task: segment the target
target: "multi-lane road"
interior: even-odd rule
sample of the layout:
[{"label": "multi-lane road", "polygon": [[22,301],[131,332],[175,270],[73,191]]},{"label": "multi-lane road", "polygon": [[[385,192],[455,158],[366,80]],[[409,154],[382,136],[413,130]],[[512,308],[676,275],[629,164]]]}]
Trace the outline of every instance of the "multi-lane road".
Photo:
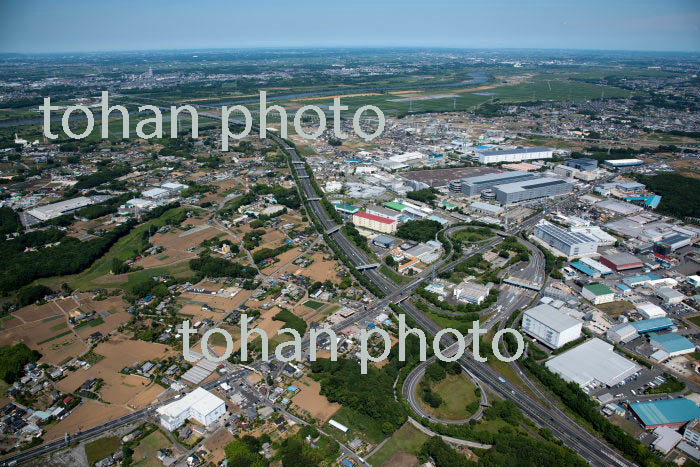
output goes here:
[{"label": "multi-lane road", "polygon": [[[500,382],[501,375],[489,366],[475,361],[465,353],[459,361],[463,368],[500,397],[513,400],[525,414],[541,426],[549,428],[552,433],[594,465],[608,466],[613,465],[625,466],[630,464],[609,447],[558,410],[553,410],[513,384]],[[330,238],[346,256],[355,267],[367,265],[370,261],[367,255],[350,241],[327,214],[315,191],[303,162],[294,148],[275,135],[270,135],[290,156],[290,164],[299,179],[299,189],[312,212]],[[406,298],[430,276],[419,277],[408,285],[399,287],[375,268],[360,270],[370,282],[385,294],[384,298],[376,302],[367,315],[377,314],[390,303],[395,303],[427,332],[433,336],[442,328],[421,312]],[[24,462],[64,448],[73,442],[85,440],[152,415],[162,404],[171,403],[172,399],[132,413],[77,434],[69,440],[55,440],[9,458],[4,459],[1,465],[11,465]],[[458,260],[447,264],[444,259],[432,269],[437,273],[450,271],[459,263],[474,255],[486,252],[502,241],[502,238],[493,238]],[[504,294],[508,305],[499,314],[505,319],[509,312],[524,306],[530,300],[526,295]],[[531,227],[543,217],[540,213],[505,233],[513,234]],[[241,376],[245,370],[241,370],[241,374],[234,373],[207,384],[205,388],[212,389],[222,382],[231,380]],[[339,330],[348,326],[359,318],[351,317],[333,328]],[[449,347],[454,343],[449,337],[443,337],[443,347]],[[309,338],[305,338],[306,346]],[[539,269],[539,263],[534,266]]]},{"label": "multi-lane road", "polygon": [[[591,463],[602,466],[628,466],[629,462],[603,442],[560,411],[553,409],[512,383],[503,383],[501,375],[490,366],[476,361],[465,353],[459,361],[463,368],[474,376],[494,393],[503,398],[513,400],[524,413],[541,426],[550,429],[553,434]],[[408,300],[400,300],[418,287],[425,277],[418,279],[399,291],[397,286],[375,269],[361,271],[372,283],[386,294],[385,298],[376,304],[379,307],[400,299],[398,306],[427,332],[434,336],[442,328],[421,312]],[[294,148],[277,136],[271,137],[287,151],[291,159],[291,165],[301,182],[301,189],[313,213],[326,231],[330,231],[336,227],[333,221],[329,218],[314,189],[301,159]],[[348,241],[340,230],[336,230],[331,237],[356,267],[367,263],[366,255]],[[532,217],[506,233],[515,234],[533,226],[542,218],[541,214]],[[503,239],[494,239],[481,247],[470,255],[489,250]],[[437,269],[441,272],[455,268],[455,262]],[[448,347],[454,343],[452,339],[444,336],[444,346]],[[514,306],[513,310],[529,302],[529,298]],[[544,261],[538,254],[534,254],[536,261]]]}]

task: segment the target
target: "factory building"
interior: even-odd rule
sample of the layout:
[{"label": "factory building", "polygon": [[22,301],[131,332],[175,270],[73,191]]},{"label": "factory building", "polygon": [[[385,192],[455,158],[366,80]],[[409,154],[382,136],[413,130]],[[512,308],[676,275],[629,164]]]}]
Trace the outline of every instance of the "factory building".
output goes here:
[{"label": "factory building", "polygon": [[650,345],[657,350],[651,357],[654,360],[659,362],[677,356],[695,352],[695,345],[688,339],[684,336],[673,333],[667,334],[658,334],[650,338]]},{"label": "factory building", "polygon": [[363,212],[358,212],[353,215],[353,224],[357,226],[384,233],[394,233],[397,229],[397,222],[396,220]]},{"label": "factory building", "polygon": [[582,296],[589,301],[595,305],[613,302],[615,298],[615,292],[609,287],[603,284],[590,284],[582,287]]},{"label": "factory building", "polygon": [[643,261],[631,254],[614,250],[609,250],[603,254],[599,260],[601,263],[615,271],[621,271],[643,267],[644,265]]},{"label": "factory building", "polygon": [[144,191],[142,194],[144,198],[152,199],[156,200],[160,200],[170,198],[171,194],[168,190],[161,188],[155,188]]},{"label": "factory building", "polygon": [[629,323],[621,323],[609,329],[606,333],[606,337],[611,341],[616,344],[621,343],[626,343],[631,341],[637,338],[639,334],[634,326]]},{"label": "factory building", "polygon": [[664,399],[649,401],[638,402],[629,404],[630,408],[646,429],[652,429],[661,426],[682,426],[696,418],[700,418],[700,409],[696,403],[691,400],[684,398],[678,398],[674,399]]},{"label": "factory building", "polygon": [[462,193],[468,196],[477,196],[485,190],[490,189],[497,185],[518,182],[518,181],[531,180],[537,178],[536,175],[525,171],[517,171],[513,172],[505,172],[472,177],[462,178],[460,184]]},{"label": "factory building", "polygon": [[614,386],[637,373],[642,369],[638,364],[619,355],[613,351],[613,345],[597,338],[593,338],[580,345],[557,356],[547,361],[545,365],[549,370],[557,374],[567,381],[576,383],[582,388],[591,388],[601,386]]},{"label": "factory building", "polygon": [[614,160],[605,160],[602,164],[615,168],[627,167],[643,165],[644,161],[637,159],[618,159]]},{"label": "factory building", "polygon": [[380,206],[373,205],[366,207],[366,212],[373,215],[395,220],[396,222],[401,217],[401,213],[394,210],[385,208]]},{"label": "factory building", "polygon": [[26,212],[31,216],[43,221],[69,214],[90,205],[96,203],[93,199],[86,197],[79,197],[59,202],[37,207]]},{"label": "factory building", "polygon": [[665,317],[668,315],[661,307],[652,303],[645,303],[637,306],[636,311],[645,319],[649,319]]},{"label": "factory building", "polygon": [[491,287],[494,285],[490,282],[485,285],[473,282],[463,282],[453,289],[453,295],[456,300],[473,304],[481,304],[488,297]]},{"label": "factory building", "polygon": [[505,162],[518,162],[527,160],[544,159],[551,159],[553,154],[553,150],[548,148],[534,147],[530,148],[515,149],[501,150],[477,151],[478,161],[483,164],[487,164]]},{"label": "factory building", "polygon": [[684,294],[670,287],[663,287],[655,290],[655,295],[661,299],[666,304],[678,304],[687,298]]},{"label": "factory building", "polygon": [[529,335],[551,348],[556,349],[576,339],[581,335],[582,323],[577,320],[547,304],[541,304],[525,311],[523,316],[522,325],[522,329]]},{"label": "factory building", "polygon": [[573,192],[573,184],[567,182],[562,179],[543,177],[530,180],[498,185],[493,188],[497,201],[503,204],[509,204],[541,198],[561,195]]},{"label": "factory building", "polygon": [[674,325],[672,320],[667,317],[662,317],[658,318],[654,318],[645,320],[636,321],[629,324],[634,327],[639,334],[646,334],[646,333],[664,330],[672,328]]},{"label": "factory building", "polygon": [[358,212],[359,212],[359,208],[356,207],[352,205],[343,203],[333,203],[333,205],[337,211],[347,214],[354,214]]},{"label": "factory building", "polygon": [[181,398],[169,404],[162,406],[157,409],[161,425],[170,431],[177,429],[184,424],[186,420],[192,419],[207,427],[211,427],[215,422],[225,414],[226,410],[225,402],[221,399],[203,388],[199,387]]},{"label": "factory building", "polygon": [[594,159],[586,158],[580,158],[576,159],[570,160],[564,163],[565,166],[573,168],[582,171],[592,171],[596,170],[598,165],[598,161]]},{"label": "factory building", "polygon": [[534,232],[535,237],[554,249],[562,253],[562,255],[569,258],[596,254],[598,244],[595,239],[585,234],[576,232],[569,232],[547,221],[543,221],[535,227]]}]

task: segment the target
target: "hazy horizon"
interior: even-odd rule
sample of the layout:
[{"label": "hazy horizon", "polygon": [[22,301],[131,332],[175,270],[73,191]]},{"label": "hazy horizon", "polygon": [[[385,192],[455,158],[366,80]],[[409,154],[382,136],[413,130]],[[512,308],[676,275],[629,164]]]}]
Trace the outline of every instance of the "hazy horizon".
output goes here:
[{"label": "hazy horizon", "polygon": [[76,53],[162,50],[349,47],[374,48],[394,48],[520,49],[661,52],[700,52],[700,3],[692,0],[675,0],[663,3],[650,0],[619,0],[613,3],[597,0],[586,2],[542,0],[526,4],[513,0],[498,0],[488,3],[439,0],[429,3],[412,0],[377,2],[358,0],[350,4],[330,4],[316,0],[293,3],[272,0],[263,5],[249,0],[238,1],[235,6],[223,0],[216,0],[195,4],[179,1],[157,0],[143,4],[130,0],[112,3],[78,0],[55,2],[47,0],[7,0],[0,5],[0,53]]}]

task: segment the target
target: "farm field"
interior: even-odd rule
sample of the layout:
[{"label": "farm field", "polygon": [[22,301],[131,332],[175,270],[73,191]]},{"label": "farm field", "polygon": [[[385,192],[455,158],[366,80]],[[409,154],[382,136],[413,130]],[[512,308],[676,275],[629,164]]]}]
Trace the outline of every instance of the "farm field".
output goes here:
[{"label": "farm field", "polygon": [[411,423],[407,422],[400,429],[395,432],[387,443],[368,459],[369,463],[374,467],[393,466],[410,466],[419,464],[416,454],[428,437],[416,428]]},{"label": "farm field", "polygon": [[308,413],[312,417],[317,420],[322,424],[328,421],[342,406],[339,404],[329,402],[326,397],[320,394],[320,383],[306,376],[305,376],[298,381],[296,385],[300,390],[292,399],[293,406]]}]

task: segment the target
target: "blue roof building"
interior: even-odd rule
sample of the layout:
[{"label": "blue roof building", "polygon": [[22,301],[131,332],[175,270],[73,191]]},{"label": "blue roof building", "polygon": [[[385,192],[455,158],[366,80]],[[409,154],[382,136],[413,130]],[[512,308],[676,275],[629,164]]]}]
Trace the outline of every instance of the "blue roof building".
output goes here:
[{"label": "blue roof building", "polygon": [[671,357],[688,353],[691,353],[695,351],[695,344],[684,336],[674,333],[670,333],[668,334],[656,335],[650,338],[650,343],[653,347],[665,352]]},{"label": "blue roof building", "polygon": [[690,421],[696,418],[700,418],[700,407],[691,400],[683,398],[678,398],[674,399],[664,399],[656,401],[648,401],[629,404],[631,409],[647,429],[651,429],[660,426],[681,426]]},{"label": "blue roof building", "polygon": [[601,273],[598,271],[585,264],[580,261],[576,261],[571,263],[571,266],[576,269],[585,274],[592,277],[600,277]]},{"label": "blue roof building", "polygon": [[640,334],[663,330],[668,329],[674,326],[673,321],[666,317],[661,317],[659,318],[655,318],[638,321],[630,323],[637,331]]}]

